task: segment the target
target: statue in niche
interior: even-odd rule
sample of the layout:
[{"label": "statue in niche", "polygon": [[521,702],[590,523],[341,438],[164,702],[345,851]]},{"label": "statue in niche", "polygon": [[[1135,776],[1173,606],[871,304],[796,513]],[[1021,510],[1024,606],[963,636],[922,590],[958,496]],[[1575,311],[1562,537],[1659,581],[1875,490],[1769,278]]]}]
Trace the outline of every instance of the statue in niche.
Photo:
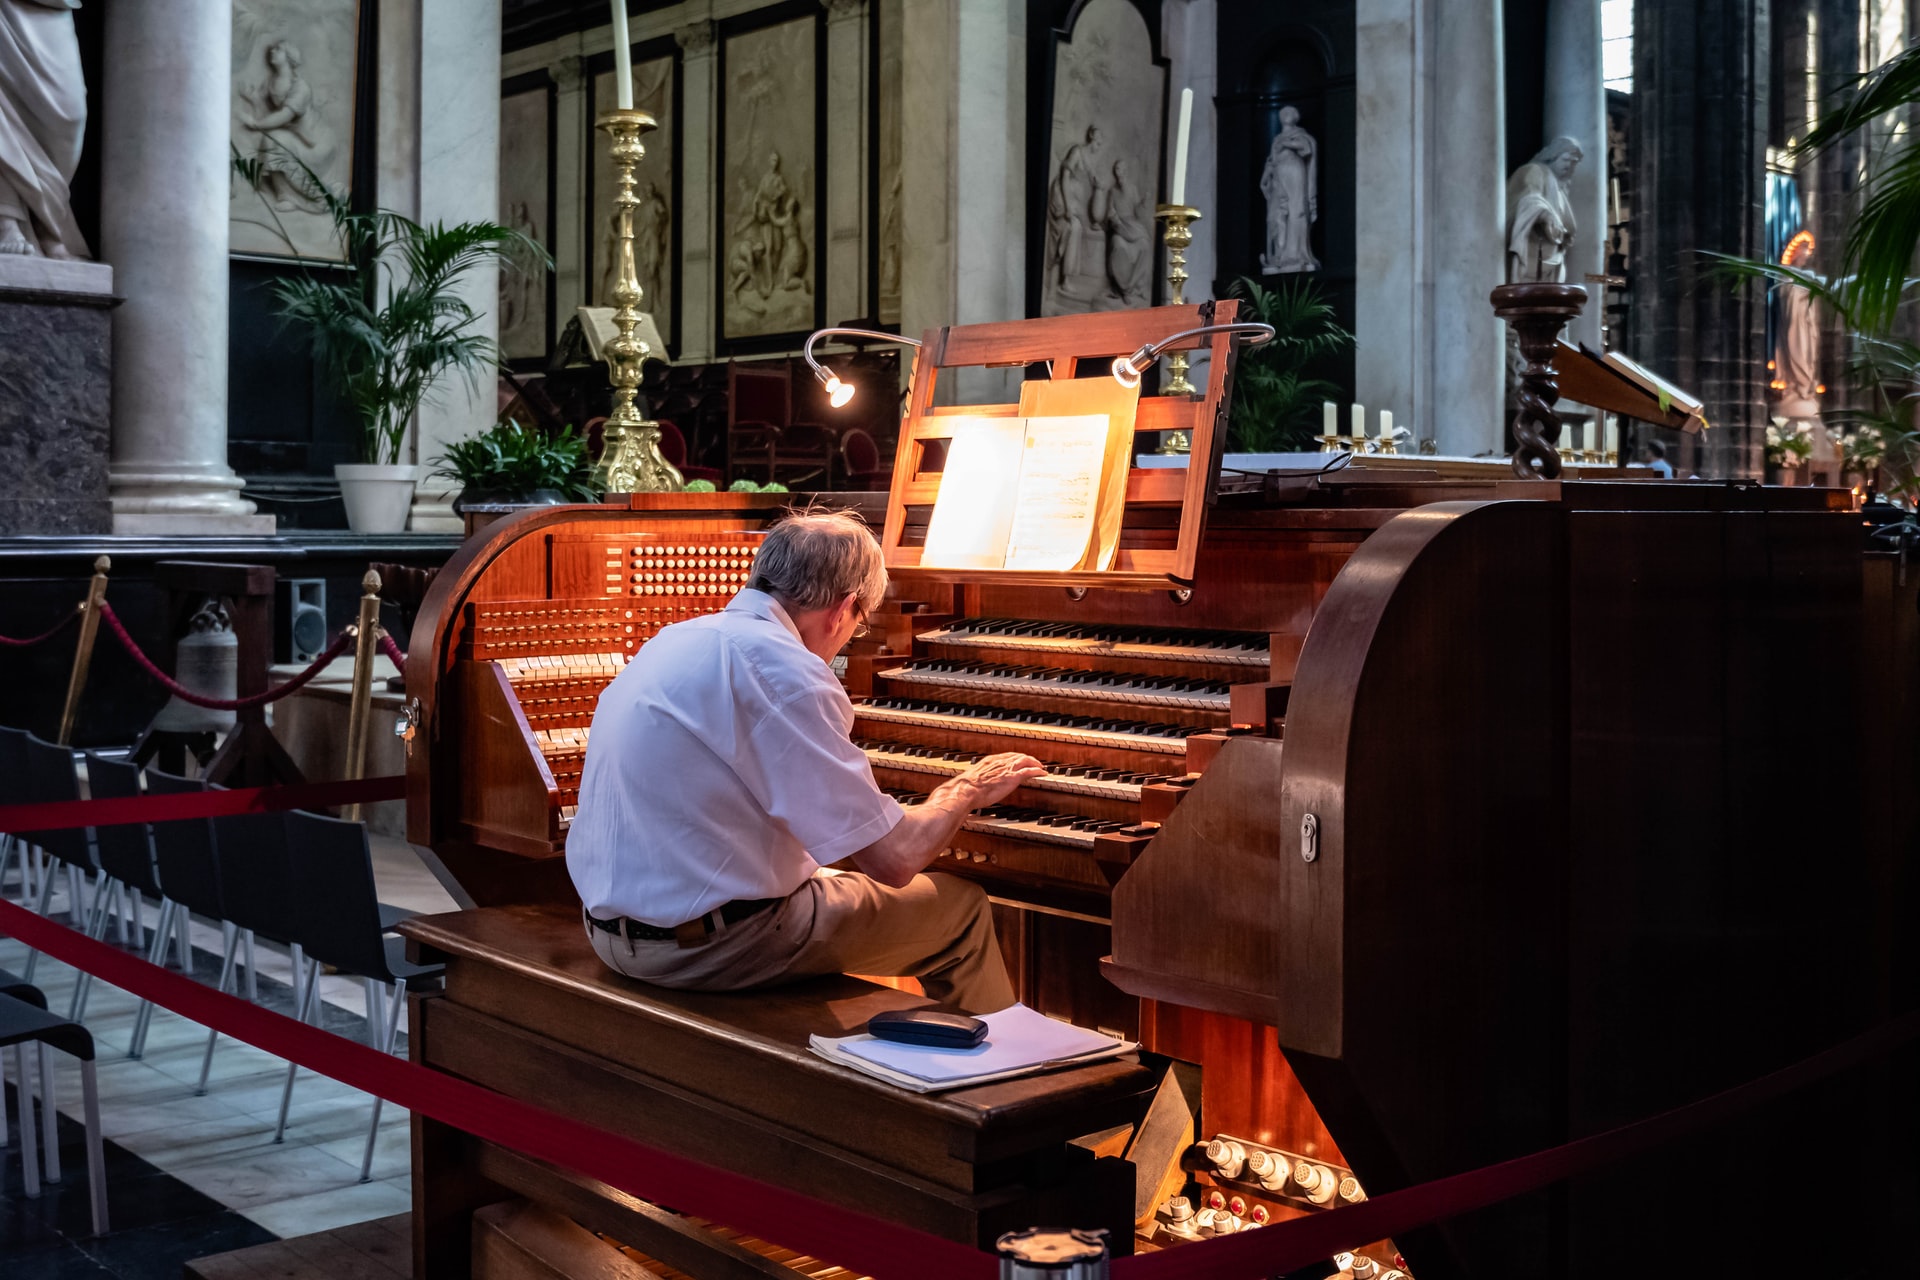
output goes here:
[{"label": "statue in niche", "polygon": [[[1800,284],[1785,280],[1776,287],[1780,305],[1774,360],[1773,385],[1780,397],[1772,412],[1789,420],[1814,420],[1818,418],[1817,325],[1812,294]],[[1786,267],[1806,269],[1814,247],[1812,236],[1803,232],[1793,238],[1781,260]]]},{"label": "statue in niche", "polygon": [[750,210],[741,220],[727,267],[728,289],[742,306],[756,315],[767,313],[767,302],[780,292],[807,290],[810,257],[802,223],[800,203],[784,176],[778,151],[770,153],[768,169],[757,185]]},{"label": "statue in niche", "polygon": [[1584,153],[1573,138],[1562,136],[1551,142],[1511,175],[1507,188],[1509,223],[1507,243],[1508,281],[1512,283],[1562,283],[1566,276],[1566,255],[1578,229],[1567,190],[1573,174]]},{"label": "statue in niche", "polygon": [[72,12],[79,0],[0,0],[0,253],[57,258],[87,257],[89,252],[72,212],[69,185],[80,160],[87,113],[86,94]]},{"label": "statue in niche", "polygon": [[325,213],[326,195],[317,178],[331,167],[334,148],[332,135],[314,108],[313,91],[300,72],[302,58],[299,49],[286,40],[276,40],[265,47],[266,78],[239,92],[248,109],[237,113],[241,126],[260,135],[253,154],[260,166],[260,180],[255,184],[262,197],[279,212]]},{"label": "statue in niche", "polygon": [[1153,252],[1152,207],[1148,194],[1132,176],[1131,166],[1125,158],[1119,158],[1112,165],[1112,184],[1095,197],[1104,207],[1105,216],[1099,220],[1107,237],[1106,272],[1112,296],[1125,307],[1142,307],[1148,304],[1149,271]]},{"label": "statue in niche", "polygon": [[665,305],[664,286],[664,270],[669,254],[670,212],[655,182],[648,180],[637,192],[639,203],[634,212],[634,240],[637,275],[643,291],[643,307],[657,315]]},{"label": "statue in niche", "polygon": [[[531,270],[504,270],[499,271],[499,332],[506,334],[525,324],[544,325],[544,315],[536,315],[545,300],[540,290],[542,282]],[[503,221],[536,242],[540,234],[526,201],[518,201],[506,215]]]},{"label": "statue in niche", "polygon": [[1068,149],[1049,187],[1047,214],[1048,230],[1046,249],[1047,270],[1054,275],[1056,286],[1064,290],[1073,276],[1081,274],[1081,257],[1085,238],[1097,222],[1095,202],[1104,185],[1096,175],[1096,163],[1104,146],[1098,127],[1089,124],[1083,140]]},{"label": "statue in niche", "polygon": [[1320,265],[1310,248],[1310,226],[1317,218],[1317,142],[1299,123],[1299,110],[1288,105],[1280,110],[1280,128],[1273,140],[1259,185],[1267,203],[1266,247],[1261,259],[1262,270],[1270,274],[1317,271]]}]

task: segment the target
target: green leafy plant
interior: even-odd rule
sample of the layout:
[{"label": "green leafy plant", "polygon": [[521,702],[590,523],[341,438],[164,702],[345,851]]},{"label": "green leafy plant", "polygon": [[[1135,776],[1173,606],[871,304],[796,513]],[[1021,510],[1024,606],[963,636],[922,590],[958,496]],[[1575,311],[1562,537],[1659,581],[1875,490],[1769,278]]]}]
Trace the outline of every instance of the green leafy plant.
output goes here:
[{"label": "green leafy plant", "polygon": [[[487,221],[421,224],[389,209],[357,213],[297,157],[286,153],[327,206],[350,270],[322,279],[305,272],[281,280],[273,291],[281,316],[308,329],[315,357],[337,380],[363,426],[363,456],[371,463],[396,464],[413,416],[449,373],[462,373],[471,381],[500,364],[498,344],[475,329],[480,316],[463,295],[463,286],[476,268],[493,261],[510,270],[543,267],[550,261],[543,248],[520,231]],[[234,169],[258,190],[264,173],[261,160],[234,153]]]},{"label": "green leafy plant", "polygon": [[591,466],[585,438],[575,435],[571,425],[550,436],[511,419],[502,419],[486,432],[452,444],[436,460],[433,475],[457,481],[470,493],[485,493],[509,501],[527,500],[540,490],[551,490],[572,501],[594,501],[599,494],[591,481]]},{"label": "green leafy plant", "polygon": [[694,479],[686,483],[684,491],[691,493],[707,493],[716,492],[716,487],[713,481],[704,479]]},{"label": "green leafy plant", "polygon": [[[776,482],[762,484],[744,478],[734,480],[729,486],[728,491],[738,493],[785,493],[790,491],[786,485]],[[694,491],[692,485],[701,482],[690,482],[687,491]]]},{"label": "green leafy plant", "polygon": [[1245,300],[1237,319],[1271,324],[1276,332],[1272,341],[1242,350],[1235,369],[1230,417],[1230,446],[1245,452],[1288,451],[1313,447],[1323,401],[1341,396],[1342,387],[1311,372],[1325,358],[1353,347],[1354,335],[1339,325],[1333,307],[1313,282],[1301,279],[1270,290],[1249,277],[1235,280],[1229,295]]}]

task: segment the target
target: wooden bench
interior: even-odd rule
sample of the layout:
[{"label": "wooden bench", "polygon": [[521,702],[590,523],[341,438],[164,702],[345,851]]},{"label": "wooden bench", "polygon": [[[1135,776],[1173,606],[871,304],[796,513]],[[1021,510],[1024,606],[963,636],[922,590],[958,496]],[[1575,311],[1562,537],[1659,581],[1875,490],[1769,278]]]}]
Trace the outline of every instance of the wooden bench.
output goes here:
[{"label": "wooden bench", "polygon": [[[654,1146],[957,1241],[988,1248],[1000,1233],[1042,1223],[1110,1228],[1117,1253],[1130,1247],[1135,1201],[1133,1165],[1073,1140],[1137,1123],[1145,1114],[1162,1073],[1131,1056],[964,1091],[916,1096],[827,1062],[807,1051],[810,1034],[850,1035],[878,1011],[927,1006],[925,998],[850,977],[820,979],[770,991],[724,994],[672,992],[614,974],[591,952],[576,909],[517,905],[416,918],[401,926],[415,958],[447,964],[445,993],[415,999],[410,1026],[412,1059]],[[509,1196],[524,1196],[658,1258],[698,1249],[682,1219],[605,1193],[600,1186],[414,1115],[415,1276],[467,1277],[472,1211]]]}]

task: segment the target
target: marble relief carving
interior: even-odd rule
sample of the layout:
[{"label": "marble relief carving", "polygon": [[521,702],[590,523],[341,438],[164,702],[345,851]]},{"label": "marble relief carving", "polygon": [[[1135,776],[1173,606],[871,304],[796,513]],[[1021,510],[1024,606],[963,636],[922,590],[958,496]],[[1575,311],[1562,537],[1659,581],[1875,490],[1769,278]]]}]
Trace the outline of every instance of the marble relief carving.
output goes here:
[{"label": "marble relief carving", "polygon": [[731,339],[806,330],[814,324],[817,265],[814,261],[816,185],[815,24],[804,18],[734,35],[727,40],[722,179],[723,335]]},{"label": "marble relief carving", "polygon": [[1259,185],[1267,206],[1265,249],[1260,259],[1263,273],[1315,272],[1321,266],[1311,249],[1311,225],[1318,218],[1317,195],[1318,150],[1316,141],[1301,125],[1298,109],[1285,105],[1280,112],[1280,128],[1273,140]]},{"label": "marble relief carving", "polygon": [[343,252],[324,198],[327,190],[345,198],[351,182],[357,60],[358,0],[233,0],[231,137],[236,154],[259,167],[257,183],[235,173],[230,194],[231,247],[234,252],[338,260]]},{"label": "marble relief carving", "polygon": [[[663,340],[672,342],[672,302],[675,277],[671,248],[671,197],[675,158],[672,121],[674,58],[664,57],[634,62],[634,106],[652,114],[660,126],[642,138],[646,153],[636,170],[636,193],[642,201],[634,214],[636,274],[643,292],[642,308],[653,316]],[[592,216],[593,296],[595,305],[610,306],[614,281],[616,229],[612,202],[615,180],[604,133],[593,128],[589,145],[592,158]],[[595,77],[594,113],[610,109],[617,100],[611,72]]]},{"label": "marble relief carving", "polygon": [[69,185],[79,164],[87,116],[87,97],[73,15],[65,0],[0,0],[0,254],[43,255],[58,258],[87,257],[89,252],[71,209]]},{"label": "marble relief carving", "polygon": [[1151,302],[1155,190],[1160,154],[1165,72],[1153,61],[1151,36],[1138,10],[1127,0],[1087,0],[1067,37],[1056,45],[1041,299],[1043,316],[1146,306]]},{"label": "marble relief carving", "polygon": [[[500,140],[500,221],[552,250],[551,228],[548,224],[550,94],[543,86],[502,98]],[[548,353],[547,299],[550,282],[547,271],[503,269],[499,274],[499,342],[508,359],[544,358]]]}]

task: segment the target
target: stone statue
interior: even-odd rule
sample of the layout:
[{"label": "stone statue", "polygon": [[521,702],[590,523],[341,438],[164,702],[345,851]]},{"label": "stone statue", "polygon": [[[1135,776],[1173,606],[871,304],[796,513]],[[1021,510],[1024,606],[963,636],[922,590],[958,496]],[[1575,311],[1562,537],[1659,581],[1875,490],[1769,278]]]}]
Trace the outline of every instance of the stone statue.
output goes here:
[{"label": "stone statue", "polygon": [[1583,157],[1582,148],[1573,138],[1562,136],[1551,142],[1510,176],[1507,188],[1509,223],[1507,245],[1508,283],[1562,283],[1566,274],[1565,256],[1578,230],[1567,188],[1575,169]]},{"label": "stone statue", "polygon": [[1259,184],[1267,203],[1266,246],[1260,261],[1264,273],[1308,272],[1318,270],[1320,265],[1310,248],[1310,224],[1317,219],[1317,142],[1300,126],[1298,109],[1288,105],[1280,111],[1280,131],[1275,135]]},{"label": "stone statue", "polygon": [[1068,149],[1048,189],[1046,263],[1058,287],[1065,287],[1073,275],[1079,274],[1083,238],[1095,222],[1094,200],[1102,185],[1096,175],[1095,165],[1104,146],[1098,126],[1088,125],[1084,140]]},{"label": "stone statue", "polygon": [[333,136],[315,109],[312,89],[300,72],[302,57],[298,48],[286,40],[276,40],[265,47],[266,74],[259,83],[239,91],[249,109],[236,113],[242,127],[259,135],[253,154],[261,169],[256,187],[270,206],[282,212],[324,213],[327,205],[320,181],[332,164],[335,149]]},{"label": "stone statue", "polygon": [[[498,320],[500,332],[504,335],[523,325],[534,323],[544,327],[544,315],[537,314],[544,300],[539,288],[541,282],[532,271],[503,269],[499,273],[498,298]],[[503,221],[532,240],[539,240],[538,228],[527,202],[519,200],[503,217]]]},{"label": "stone statue", "polygon": [[80,0],[0,0],[0,253],[68,258],[90,255],[72,212],[69,185],[80,160],[87,113],[86,94],[72,12]]},{"label": "stone statue", "polygon": [[1099,198],[1105,206],[1104,228],[1107,238],[1106,273],[1112,295],[1127,307],[1142,307],[1148,304],[1150,266],[1153,254],[1153,209],[1148,194],[1132,176],[1131,166],[1125,158],[1119,158],[1112,165],[1112,183]]},{"label": "stone statue", "polygon": [[[1819,380],[1816,369],[1817,322],[1812,295],[1804,286],[1787,280],[1777,286],[1780,309],[1774,356],[1773,388],[1780,394],[1773,414],[1791,420],[1810,420],[1819,418]],[[1787,267],[1804,268],[1811,256],[1813,245],[1810,235],[1794,238],[1782,260]]]}]

